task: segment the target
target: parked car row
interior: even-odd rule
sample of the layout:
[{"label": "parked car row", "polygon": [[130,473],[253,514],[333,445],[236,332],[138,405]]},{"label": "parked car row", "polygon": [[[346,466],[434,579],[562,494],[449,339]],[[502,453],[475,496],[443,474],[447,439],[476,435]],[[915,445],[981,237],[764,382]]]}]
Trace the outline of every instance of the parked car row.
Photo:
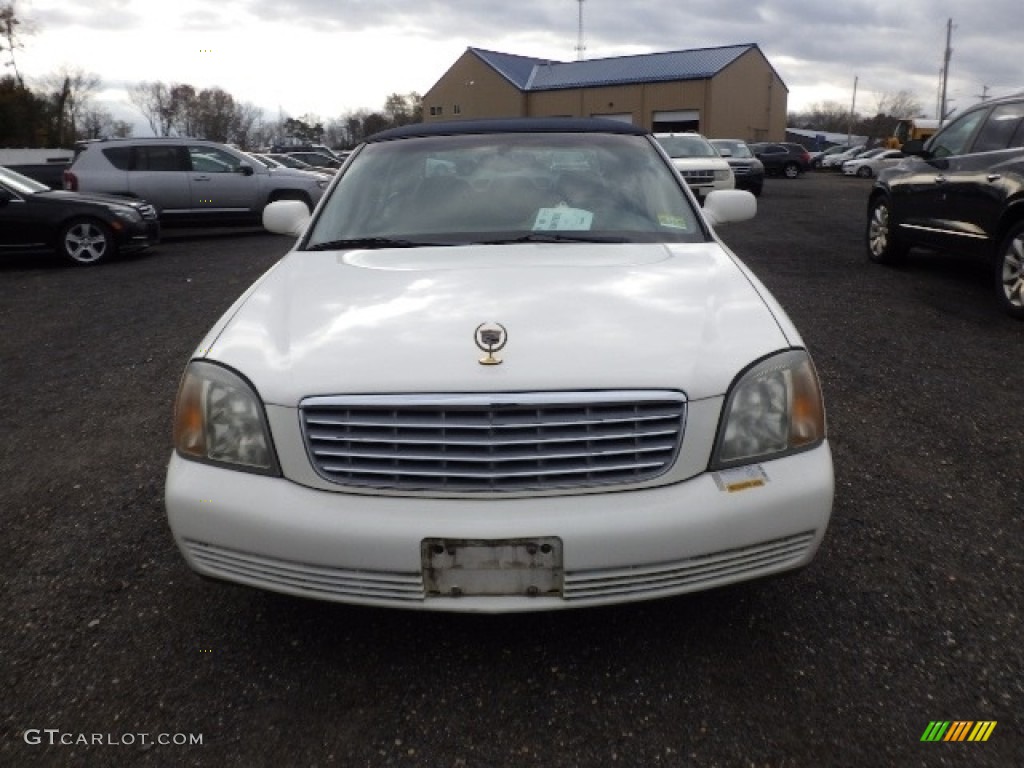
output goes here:
[{"label": "parked car row", "polygon": [[847,151],[850,147],[846,145],[837,144],[824,150],[809,152],[810,160],[812,169],[819,169],[823,167],[826,158]]},{"label": "parked car row", "polygon": [[841,171],[846,175],[851,175],[863,178],[870,178],[877,175],[883,169],[898,164],[905,156],[903,151],[879,147],[864,152],[852,159],[842,162]]},{"label": "parked car row", "polygon": [[155,205],[162,223],[258,223],[263,208],[273,200],[290,199],[302,201],[311,210],[319,200],[329,181],[327,174],[287,168],[270,168],[241,151],[210,141],[180,138],[88,140],[77,145],[75,158],[64,174],[64,186],[67,190],[122,195],[146,200]]},{"label": "parked car row", "polygon": [[846,148],[841,151],[829,153],[822,157],[820,167],[823,169],[841,169],[843,163],[858,157],[870,148],[865,144],[861,144]]},{"label": "parked car row", "polygon": [[159,241],[161,226],[185,223],[192,225],[259,224],[264,207],[277,200],[299,200],[309,211],[316,205],[330,181],[330,175],[313,168],[293,169],[215,142],[178,138],[131,138],[81,142],[76,146],[74,159],[63,172],[63,190],[55,190],[22,174],[0,167],[0,253],[54,251],[72,264],[89,265],[106,261],[116,254],[146,249]]}]

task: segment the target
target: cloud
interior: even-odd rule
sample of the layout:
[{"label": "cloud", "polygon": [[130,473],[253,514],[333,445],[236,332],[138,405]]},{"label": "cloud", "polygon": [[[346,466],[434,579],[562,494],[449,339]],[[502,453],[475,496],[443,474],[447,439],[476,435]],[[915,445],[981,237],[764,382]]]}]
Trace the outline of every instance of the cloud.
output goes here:
[{"label": "cloud", "polygon": [[[37,75],[66,63],[100,73],[105,80],[154,79],[223,87],[239,99],[300,115],[308,110],[328,117],[362,107],[380,108],[390,92],[426,91],[469,46],[566,61],[575,59],[579,4],[573,0],[231,0],[212,3],[195,0],[95,0],[74,6],[66,0],[23,0],[21,6],[38,28],[30,46],[47,50],[31,60]],[[988,85],[991,96],[1024,89],[1015,20],[1020,16],[1020,0],[987,0],[965,7],[957,0],[906,0],[887,4],[872,0],[809,4],[806,0],[688,0],[684,3],[661,0],[584,0],[585,51],[588,58],[748,43],[758,44],[790,90],[790,109],[802,109],[809,101],[851,98],[854,77],[858,77],[858,108],[868,112],[882,94],[909,89],[929,109],[934,104],[949,18],[955,21],[949,91],[951,99],[965,107]]]}]

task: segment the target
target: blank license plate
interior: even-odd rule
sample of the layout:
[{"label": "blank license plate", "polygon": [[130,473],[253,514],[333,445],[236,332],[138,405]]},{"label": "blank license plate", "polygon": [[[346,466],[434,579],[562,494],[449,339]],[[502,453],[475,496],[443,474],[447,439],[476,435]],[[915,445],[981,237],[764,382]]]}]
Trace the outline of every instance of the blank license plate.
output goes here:
[{"label": "blank license plate", "polygon": [[563,583],[562,541],[552,536],[531,539],[489,540],[426,539],[421,542],[421,557],[427,596],[561,596]]}]

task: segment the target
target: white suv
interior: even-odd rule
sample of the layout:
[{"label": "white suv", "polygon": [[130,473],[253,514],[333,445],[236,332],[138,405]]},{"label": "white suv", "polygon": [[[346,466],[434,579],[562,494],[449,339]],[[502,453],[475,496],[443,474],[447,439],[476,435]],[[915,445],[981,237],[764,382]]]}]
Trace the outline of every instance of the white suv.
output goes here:
[{"label": "white suv", "polygon": [[157,208],[162,222],[185,221],[192,223],[238,223],[259,222],[263,209],[269,202],[288,199],[302,201],[312,211],[332,178],[324,174],[286,168],[271,169],[239,150],[211,141],[181,138],[131,138],[82,142],[77,146],[75,159],[64,175],[64,188],[73,191],[119,194],[147,200]]},{"label": "white suv", "polygon": [[654,137],[666,152],[697,198],[702,201],[711,191],[735,188],[735,177],[730,165],[702,135],[694,133],[655,133]]}]

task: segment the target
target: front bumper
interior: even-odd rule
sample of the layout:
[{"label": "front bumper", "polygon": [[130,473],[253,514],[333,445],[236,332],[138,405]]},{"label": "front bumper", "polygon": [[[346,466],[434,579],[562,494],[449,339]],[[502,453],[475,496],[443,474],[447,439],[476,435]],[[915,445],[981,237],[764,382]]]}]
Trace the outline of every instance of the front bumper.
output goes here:
[{"label": "front bumper", "polygon": [[159,244],[160,240],[160,226],[158,220],[144,220],[144,221],[127,226],[120,232],[119,249],[123,252],[133,252],[140,251]]},{"label": "front bumper", "polygon": [[[232,471],[172,456],[167,476],[166,503],[172,535],[192,570],[207,576],[292,595],[353,604],[464,612],[518,612],[613,604],[685,593],[756,578],[808,565],[820,545],[830,517],[834,484],[830,450],[827,442],[816,449],[760,465],[766,482],[730,491],[717,473],[704,473],[681,483],[648,489],[591,494],[507,499],[448,499],[362,495],[312,489],[285,479]],[[426,594],[421,547],[426,540],[510,541],[541,537],[558,538],[562,545],[564,581],[560,596],[455,596]]]}]

